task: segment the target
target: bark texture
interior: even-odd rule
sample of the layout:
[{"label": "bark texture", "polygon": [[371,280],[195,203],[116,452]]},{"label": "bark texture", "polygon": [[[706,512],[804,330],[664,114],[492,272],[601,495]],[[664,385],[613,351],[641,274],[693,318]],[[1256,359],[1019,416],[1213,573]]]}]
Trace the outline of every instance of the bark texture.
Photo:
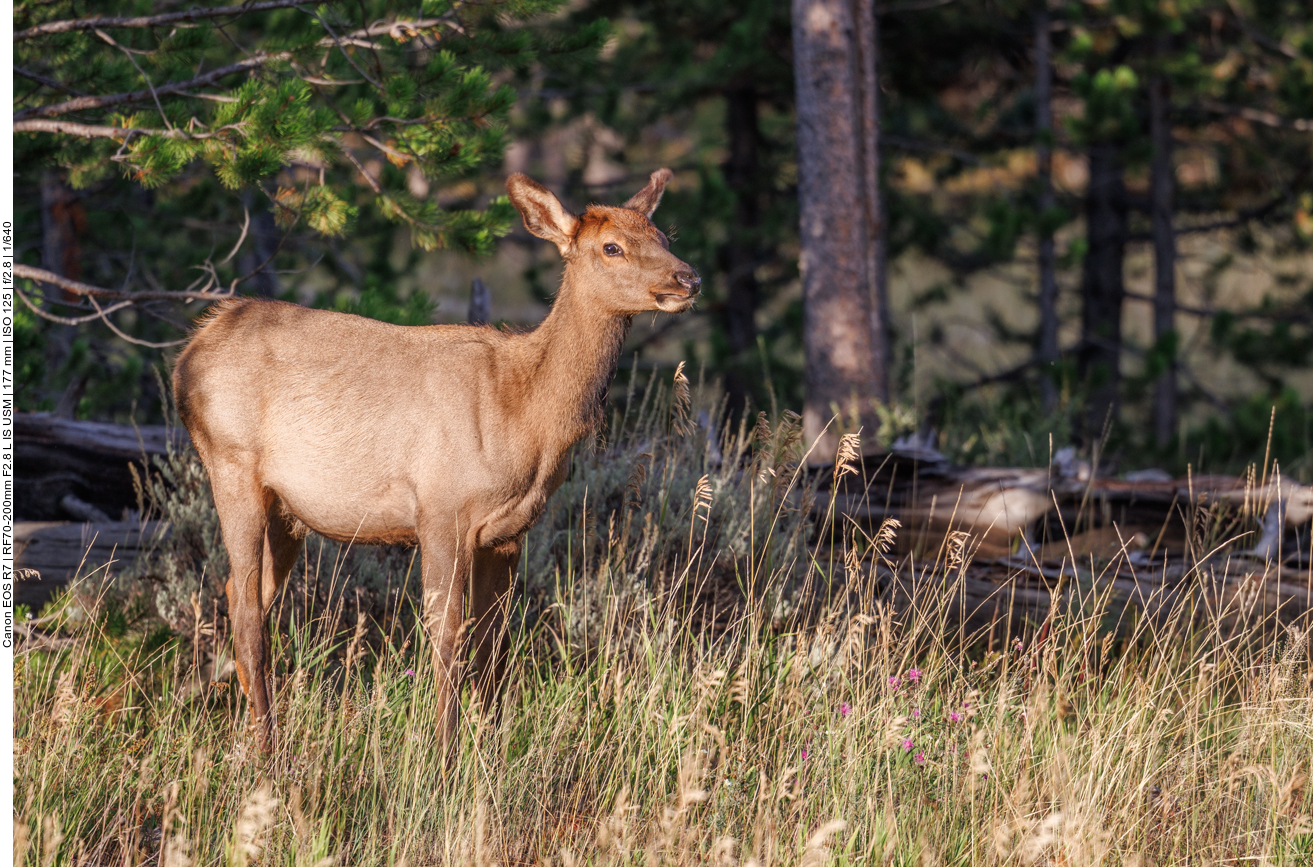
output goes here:
[{"label": "bark texture", "polygon": [[792,7],[798,142],[800,225],[807,393],[804,408],[804,432],[809,442],[817,442],[812,457],[821,461],[832,458],[840,431],[828,422],[838,412],[846,429],[864,428],[868,436],[876,427],[873,404],[886,398],[883,363],[884,348],[876,345],[871,272],[873,232],[867,178],[870,154],[864,143],[866,131],[863,59],[857,27],[861,15],[848,0],[794,0]]},{"label": "bark texture", "polygon": [[864,214],[867,230],[866,247],[869,291],[871,296],[871,326],[875,366],[874,375],[878,400],[885,403],[889,401],[889,375],[892,358],[889,336],[889,311],[886,274],[886,256],[883,200],[880,188],[879,22],[874,0],[857,0],[854,4],[858,39],[858,58],[860,67],[861,121],[859,148],[862,178],[864,183]]},{"label": "bark texture", "polygon": [[1082,284],[1083,297],[1081,371],[1085,384],[1088,404],[1084,433],[1087,439],[1100,437],[1107,421],[1116,417],[1119,401],[1122,308],[1125,294],[1123,261],[1127,230],[1127,200],[1119,149],[1114,143],[1098,142],[1089,146],[1089,179],[1086,202],[1088,247],[1083,267]]}]

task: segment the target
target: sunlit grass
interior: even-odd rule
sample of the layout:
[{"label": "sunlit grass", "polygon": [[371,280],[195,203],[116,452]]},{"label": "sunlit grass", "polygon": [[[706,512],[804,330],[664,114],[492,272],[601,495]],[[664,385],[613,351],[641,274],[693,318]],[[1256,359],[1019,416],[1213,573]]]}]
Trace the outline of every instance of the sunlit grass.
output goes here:
[{"label": "sunlit grass", "polygon": [[[941,589],[894,608],[889,583],[907,564],[889,562],[894,525],[821,557],[810,547],[796,423],[788,419],[720,439],[720,460],[690,417],[688,397],[644,396],[632,419],[613,419],[614,445],[585,453],[526,548],[512,633],[513,659],[500,715],[466,705],[454,759],[440,753],[426,642],[404,610],[381,618],[343,616],[359,601],[319,604],[316,589],[343,580],[343,558],[315,556],[281,601],[276,640],[278,749],[272,758],[258,754],[238,686],[224,677],[227,645],[199,595],[192,628],[165,630],[139,585],[120,585],[102,598],[76,591],[45,614],[46,641],[19,654],[16,675],[16,862],[28,864],[748,864],[1313,864],[1313,801],[1306,784],[1313,755],[1313,685],[1307,632],[1189,612],[1111,626],[1099,586],[1006,636],[972,639],[948,619],[963,565],[950,557],[931,569]],[[388,582],[405,587],[406,560],[392,558]]]}]

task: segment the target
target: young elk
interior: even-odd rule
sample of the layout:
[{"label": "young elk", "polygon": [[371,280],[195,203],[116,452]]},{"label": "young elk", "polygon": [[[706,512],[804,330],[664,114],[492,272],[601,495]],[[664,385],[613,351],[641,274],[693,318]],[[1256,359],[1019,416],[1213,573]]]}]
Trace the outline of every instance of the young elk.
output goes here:
[{"label": "young elk", "polygon": [[278,302],[237,299],[219,304],[180,355],[172,377],[178,409],[210,478],[232,571],[226,586],[239,679],[250,702],[263,750],[273,746],[267,613],[293,565],[306,529],[343,542],[418,544],[421,548],[424,622],[432,643],[444,745],[454,744],[462,666],[458,645],[468,587],[477,690],[491,699],[499,687],[506,651],[503,607],[522,540],[567,472],[570,449],[601,422],[608,388],[633,316],[646,311],[686,312],[701,288],[699,274],[669,251],[667,237],[649,221],[672,174],[663,168],[623,207],[590,206],[581,217],[567,211],[552,193],[520,173],[507,179],[509,196],[532,234],[555,243],[565,261],[563,280],[551,312],[536,330],[519,335],[484,326],[405,327]]}]

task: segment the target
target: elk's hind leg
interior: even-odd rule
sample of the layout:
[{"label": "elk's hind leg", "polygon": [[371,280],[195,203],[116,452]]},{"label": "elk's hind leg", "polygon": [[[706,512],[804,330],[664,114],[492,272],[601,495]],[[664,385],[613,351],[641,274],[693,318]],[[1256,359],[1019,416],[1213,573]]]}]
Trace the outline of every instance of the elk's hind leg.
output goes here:
[{"label": "elk's hind leg", "polygon": [[283,510],[281,502],[275,498],[268,509],[264,548],[261,587],[261,609],[266,615],[290,574],[300,551],[300,535],[296,531],[296,521]]},{"label": "elk's hind leg", "polygon": [[262,593],[267,527],[272,495],[259,484],[253,467],[236,461],[210,466],[211,485],[230,564],[230,575],[226,587],[238,677],[250,704],[257,729],[261,749],[267,752],[272,749],[271,691],[269,681],[269,634]]},{"label": "elk's hind leg", "polygon": [[475,550],[470,589],[470,618],[474,622],[471,637],[474,653],[474,686],[486,707],[496,703],[500,693],[507,658],[508,636],[505,626],[513,574],[519,551],[518,542],[496,547]]}]

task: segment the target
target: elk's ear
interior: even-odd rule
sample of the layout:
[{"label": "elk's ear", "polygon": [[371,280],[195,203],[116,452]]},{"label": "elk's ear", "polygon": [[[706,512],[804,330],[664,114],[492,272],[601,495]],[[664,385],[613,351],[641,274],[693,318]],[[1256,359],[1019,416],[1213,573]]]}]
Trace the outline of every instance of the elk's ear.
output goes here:
[{"label": "elk's ear", "polygon": [[674,175],[668,168],[662,168],[652,173],[648,184],[623,205],[623,207],[644,214],[649,220],[660,203],[665,187]]},{"label": "elk's ear", "polygon": [[516,173],[507,178],[507,189],[511,202],[521,214],[527,230],[534,235],[554,243],[563,256],[568,251],[580,221],[560,203],[556,196],[544,187],[523,174]]}]

